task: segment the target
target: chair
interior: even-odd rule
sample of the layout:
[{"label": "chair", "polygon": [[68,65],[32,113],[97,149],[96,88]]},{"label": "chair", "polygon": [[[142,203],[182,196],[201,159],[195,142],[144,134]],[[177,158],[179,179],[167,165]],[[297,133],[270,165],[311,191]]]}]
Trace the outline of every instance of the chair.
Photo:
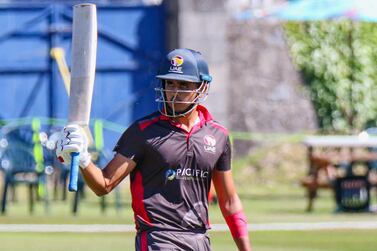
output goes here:
[{"label": "chair", "polygon": [[37,188],[41,181],[43,181],[44,171],[40,172],[36,170],[36,166],[33,154],[31,150],[27,147],[20,145],[15,146],[9,146],[2,150],[0,160],[0,170],[4,173],[3,192],[1,202],[1,213],[5,215],[7,205],[9,188],[11,187],[15,188],[19,184],[26,184],[29,189],[29,212],[33,214],[34,208],[34,194],[36,194]]},{"label": "chair", "polygon": [[40,144],[39,137],[39,133],[36,133],[33,127],[15,126],[10,125],[1,128],[0,147],[0,169],[4,174],[3,191],[1,201],[1,213],[5,214],[10,189],[13,193],[12,200],[15,201],[16,196],[15,189],[18,184],[26,184],[29,188],[29,210],[31,214],[34,209],[34,194],[37,200],[43,197],[46,211],[48,210],[48,206],[45,170],[43,160],[43,149]]}]

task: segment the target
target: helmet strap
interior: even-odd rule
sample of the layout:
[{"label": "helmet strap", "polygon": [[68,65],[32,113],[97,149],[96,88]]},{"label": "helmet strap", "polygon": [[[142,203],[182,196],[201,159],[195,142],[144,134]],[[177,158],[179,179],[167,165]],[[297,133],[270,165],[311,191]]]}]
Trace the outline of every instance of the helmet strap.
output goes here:
[{"label": "helmet strap", "polygon": [[195,109],[198,104],[197,103],[193,103],[195,104],[192,104],[186,109],[184,111],[176,112],[174,109],[167,105],[165,105],[165,108],[164,115],[168,117],[182,117],[186,115]]}]

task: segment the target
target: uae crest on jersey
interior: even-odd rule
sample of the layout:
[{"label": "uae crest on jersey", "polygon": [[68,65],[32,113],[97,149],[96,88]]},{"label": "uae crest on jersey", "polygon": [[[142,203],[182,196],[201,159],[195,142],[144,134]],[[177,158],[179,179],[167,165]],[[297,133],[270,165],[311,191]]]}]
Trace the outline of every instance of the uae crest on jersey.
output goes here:
[{"label": "uae crest on jersey", "polygon": [[211,153],[215,153],[216,151],[216,140],[214,136],[210,135],[205,135],[203,139],[204,143],[204,150],[207,152]]}]

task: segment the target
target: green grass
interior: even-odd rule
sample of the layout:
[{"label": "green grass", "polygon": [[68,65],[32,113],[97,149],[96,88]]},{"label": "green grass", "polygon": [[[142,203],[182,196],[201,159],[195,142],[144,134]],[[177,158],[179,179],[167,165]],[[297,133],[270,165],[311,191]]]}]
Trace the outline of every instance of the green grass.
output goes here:
[{"label": "green grass", "polygon": [[[371,251],[376,250],[377,240],[375,237],[377,234],[377,230],[361,230],[353,231],[350,230],[346,231],[287,231],[265,232],[255,232],[251,233],[254,251],[357,251],[361,250],[366,251]],[[97,251],[109,250],[114,251],[134,250],[134,234],[130,233],[79,233],[81,234],[65,233],[0,233],[1,251],[48,251],[52,250],[57,251],[80,251],[84,250]],[[210,233],[213,251],[228,251],[237,250],[228,233]]]},{"label": "green grass", "polygon": [[[377,214],[340,214],[333,213],[335,206],[332,193],[327,190],[320,190],[318,198],[315,202],[314,211],[310,213],[305,212],[306,203],[305,192],[302,188],[293,183],[287,183],[277,186],[263,185],[237,181],[241,199],[250,223],[296,222],[363,221],[377,221]],[[0,217],[0,224],[133,224],[133,215],[130,203],[129,185],[126,183],[121,186],[122,210],[118,213],[114,207],[114,194],[107,195],[106,200],[110,203],[105,214],[101,213],[100,206],[100,199],[91,192],[87,191],[85,200],[81,201],[78,215],[73,216],[71,212],[72,202],[72,193],[65,201],[57,200],[51,202],[47,213],[42,202],[36,203],[34,215],[29,215],[27,207],[27,198],[25,188],[21,187],[17,189],[17,203],[9,203],[7,214]],[[251,232],[250,234],[254,251],[346,251],[359,250],[368,251],[376,250],[377,242],[377,230],[331,230],[321,231],[271,231]],[[18,233],[0,233],[0,251],[13,251],[24,250],[31,251],[88,250],[93,251],[100,250],[125,251],[134,250],[134,233]],[[212,244],[214,251],[231,251],[236,249],[229,233],[221,232],[210,232]],[[211,223],[225,223],[217,205],[211,205],[210,210],[210,217]],[[372,191],[373,204],[376,204],[376,191]]]},{"label": "green grass", "polygon": [[253,243],[256,251],[361,251],[359,250],[368,251],[376,250],[377,240],[375,237],[377,230],[343,230],[341,231],[294,231],[258,232],[252,234]]},{"label": "green grass", "polygon": [[[335,206],[331,192],[327,190],[320,191],[319,197],[315,202],[314,211],[310,213],[305,212],[306,202],[305,193],[302,188],[292,186],[272,189],[260,188],[251,188],[251,191],[247,193],[243,192],[240,195],[245,211],[250,223],[287,222],[309,222],[328,221],[377,220],[377,214],[337,214],[333,213]],[[72,202],[72,195],[71,193],[66,201],[51,201],[48,212],[46,212],[42,202],[36,203],[34,215],[30,215],[27,206],[27,199],[24,195],[22,186],[17,191],[19,196],[17,203],[9,203],[6,216],[0,216],[0,224],[90,224],[133,224],[133,214],[131,208],[128,187],[122,186],[122,211],[116,212],[114,205],[114,194],[108,195],[106,199],[109,203],[107,210],[105,214],[101,213],[100,206],[100,199],[91,192],[87,191],[87,198],[80,203],[79,212],[77,216],[73,216],[71,212]],[[217,205],[210,206],[210,219],[212,223],[225,223]],[[372,194],[375,199],[375,190]],[[374,199],[372,203],[376,203]]]}]

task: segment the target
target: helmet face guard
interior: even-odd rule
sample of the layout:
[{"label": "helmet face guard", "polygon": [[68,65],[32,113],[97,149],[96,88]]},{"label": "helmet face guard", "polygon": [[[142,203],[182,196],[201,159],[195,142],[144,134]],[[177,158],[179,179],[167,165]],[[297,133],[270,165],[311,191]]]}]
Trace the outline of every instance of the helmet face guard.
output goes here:
[{"label": "helmet face guard", "polygon": [[[208,95],[209,89],[209,83],[206,81],[202,81],[201,83],[197,83],[198,88],[191,90],[182,90],[176,89],[174,90],[165,88],[165,80],[160,80],[160,86],[155,88],[156,94],[156,98],[155,100],[158,104],[158,109],[160,113],[168,117],[181,117],[186,115],[195,109],[198,104],[203,103],[206,99]],[[193,99],[189,101],[184,101],[176,100],[177,96],[181,94],[195,94]],[[175,106],[177,104],[186,104],[188,105],[186,109],[182,111],[176,111]],[[168,100],[166,93],[172,94],[172,99]]]},{"label": "helmet face guard", "polygon": [[[160,68],[159,74],[155,77],[160,80],[160,85],[155,89],[156,93],[156,101],[158,104],[159,111],[164,115],[170,117],[182,117],[194,110],[197,105],[205,101],[208,95],[209,88],[209,84],[213,78],[209,74],[208,66],[201,53],[190,49],[177,49],[172,51],[167,55]],[[171,80],[189,82],[197,84],[197,88],[192,90],[176,89],[172,90],[164,87],[167,80]],[[188,101],[177,100],[177,97],[183,94],[195,94],[192,100]],[[176,111],[176,104],[188,104],[187,108],[183,111]],[[166,97],[168,92],[170,100]]]}]

